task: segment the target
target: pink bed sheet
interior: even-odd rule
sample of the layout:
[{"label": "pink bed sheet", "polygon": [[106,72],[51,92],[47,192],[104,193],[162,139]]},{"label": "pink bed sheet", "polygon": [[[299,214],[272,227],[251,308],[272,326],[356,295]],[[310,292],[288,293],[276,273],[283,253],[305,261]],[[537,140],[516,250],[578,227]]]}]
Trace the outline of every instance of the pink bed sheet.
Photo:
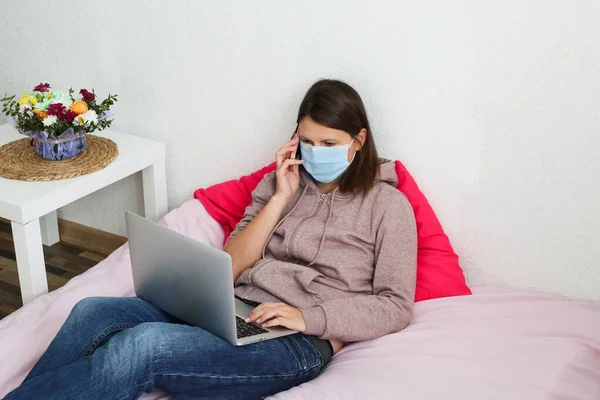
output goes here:
[{"label": "pink bed sheet", "polygon": [[[359,399],[459,399],[464,400],[525,399],[530,400],[567,399],[600,400],[600,304],[568,300],[554,295],[531,293],[496,287],[476,287],[472,296],[439,299],[416,303],[414,321],[404,331],[377,339],[349,345],[337,354],[328,369],[315,380],[270,397],[271,400]],[[133,292],[128,247],[126,243],[97,266],[70,281],[62,288],[37,299],[0,322],[0,398],[18,385],[41,355],[66,318],[73,305],[82,298],[92,296],[132,296]],[[223,231],[194,198],[169,213],[160,223],[195,239],[219,247],[223,245]],[[156,390],[141,397],[146,400],[171,398]]]}]

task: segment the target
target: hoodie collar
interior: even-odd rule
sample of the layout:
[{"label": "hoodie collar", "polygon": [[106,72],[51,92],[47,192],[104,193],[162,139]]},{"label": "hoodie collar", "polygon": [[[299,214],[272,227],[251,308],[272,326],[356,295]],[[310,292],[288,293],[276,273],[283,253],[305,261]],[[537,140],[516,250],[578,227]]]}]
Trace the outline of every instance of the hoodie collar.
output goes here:
[{"label": "hoodie collar", "polygon": [[[306,190],[308,194],[321,193],[316,183],[310,174],[302,167],[300,170],[300,184],[302,191],[307,186]],[[328,193],[329,194],[335,192],[336,199],[342,199],[351,197],[354,195],[351,193],[343,193],[339,191],[339,187],[336,187],[333,191]]]}]

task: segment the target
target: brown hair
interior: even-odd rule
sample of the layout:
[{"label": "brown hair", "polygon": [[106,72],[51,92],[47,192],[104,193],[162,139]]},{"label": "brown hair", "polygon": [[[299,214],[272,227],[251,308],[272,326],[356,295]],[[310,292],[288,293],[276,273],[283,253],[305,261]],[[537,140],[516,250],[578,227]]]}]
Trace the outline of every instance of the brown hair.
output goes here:
[{"label": "brown hair", "polygon": [[342,192],[359,192],[366,193],[372,188],[379,168],[378,156],[364,105],[358,93],[349,85],[338,80],[322,79],[313,84],[307,92],[300,106],[297,119],[297,123],[307,116],[317,123],[323,126],[347,132],[354,138],[364,128],[367,132],[365,143],[357,153],[352,163],[340,178],[339,187]]}]

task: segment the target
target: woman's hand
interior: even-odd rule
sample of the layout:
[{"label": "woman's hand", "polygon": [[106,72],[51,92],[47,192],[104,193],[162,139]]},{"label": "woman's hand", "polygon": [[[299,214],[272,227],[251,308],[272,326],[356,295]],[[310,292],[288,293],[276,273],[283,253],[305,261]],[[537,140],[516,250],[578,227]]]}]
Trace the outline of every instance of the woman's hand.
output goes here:
[{"label": "woman's hand", "polygon": [[306,328],[302,312],[298,309],[284,303],[262,303],[251,311],[245,321],[249,323],[255,323],[265,328],[276,326],[282,326],[295,331],[304,332]]},{"label": "woman's hand", "polygon": [[303,163],[303,161],[292,158],[296,153],[299,141],[297,132],[293,138],[286,143],[276,154],[276,189],[274,197],[279,197],[287,202],[292,198],[298,187],[300,179],[299,172],[299,165]]}]

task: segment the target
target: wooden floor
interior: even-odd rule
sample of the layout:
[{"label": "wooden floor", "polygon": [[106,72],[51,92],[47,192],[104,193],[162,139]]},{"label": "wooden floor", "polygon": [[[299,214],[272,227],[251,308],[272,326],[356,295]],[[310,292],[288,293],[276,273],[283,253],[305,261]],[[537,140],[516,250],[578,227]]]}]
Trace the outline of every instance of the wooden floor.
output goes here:
[{"label": "wooden floor", "polygon": [[[60,242],[50,247],[44,245],[44,254],[49,290],[54,290],[62,286],[70,279],[86,271],[106,257],[125,242],[126,238],[65,220],[59,219]],[[0,219],[0,320],[22,306],[14,247],[10,224],[8,220]]]}]

